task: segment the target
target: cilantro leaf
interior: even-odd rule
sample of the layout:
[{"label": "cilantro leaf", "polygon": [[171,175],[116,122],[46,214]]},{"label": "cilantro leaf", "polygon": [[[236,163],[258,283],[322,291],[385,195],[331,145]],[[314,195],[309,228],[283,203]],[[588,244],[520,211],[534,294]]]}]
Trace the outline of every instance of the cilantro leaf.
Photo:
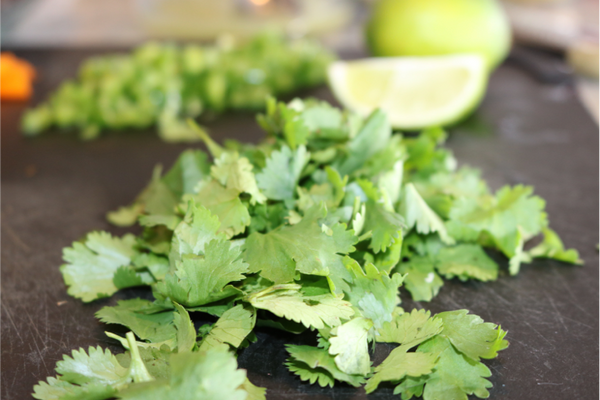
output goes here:
[{"label": "cilantro leaf", "polygon": [[47,382],[40,381],[34,388],[34,392],[32,395],[35,399],[44,400],[101,400],[113,398],[116,391],[113,386],[95,383],[80,386],[52,377],[48,377]]},{"label": "cilantro leaf", "polygon": [[384,271],[380,271],[373,265],[368,262],[363,270],[357,262],[349,257],[345,257],[344,263],[352,277],[349,283],[349,288],[345,293],[347,299],[357,308],[361,311],[362,316],[371,320],[376,328],[380,328],[385,321],[391,321],[393,312],[395,308],[400,302],[398,294],[398,289],[403,281],[402,275],[395,273],[391,277]]},{"label": "cilantro leaf", "polygon": [[91,382],[102,384],[113,384],[124,378],[127,374],[127,369],[121,366],[114,355],[107,349],[104,350],[99,347],[89,347],[87,354],[82,348],[72,351],[71,357],[64,355],[62,360],[57,363],[56,372],[61,375],[60,379],[71,383],[80,385]]},{"label": "cilantro leaf", "polygon": [[253,167],[247,158],[239,156],[238,152],[223,152],[219,158],[215,159],[215,163],[211,168],[211,175],[223,185],[240,193],[244,192],[251,195],[251,203],[262,203],[266,201],[266,197],[259,191],[255,177],[252,171]]},{"label": "cilantro leaf", "polygon": [[273,200],[292,200],[302,171],[310,157],[310,153],[308,153],[305,146],[299,146],[294,153],[288,146],[284,146],[279,150],[273,151],[270,156],[266,161],[266,167],[255,176],[259,187],[267,198]]},{"label": "cilantro leaf", "polygon": [[209,166],[206,153],[201,150],[189,150],[183,151],[172,167],[165,175],[161,177],[162,167],[156,166],[151,181],[131,205],[108,213],[107,217],[110,222],[119,226],[132,226],[141,214],[153,215],[156,223],[158,218],[173,218],[174,209],[182,195],[194,192],[194,187],[198,182],[209,174]]},{"label": "cilantro leaf", "polygon": [[247,392],[246,400],[266,400],[266,388],[255,386],[247,377],[244,383],[239,388]]},{"label": "cilantro leaf", "polygon": [[120,266],[116,271],[113,276],[113,283],[116,288],[120,289],[137,286],[150,285],[155,282],[154,278],[152,276],[149,272],[137,272],[133,267],[127,266]]},{"label": "cilantro leaf", "polygon": [[451,208],[455,200],[459,198],[479,198],[489,194],[489,190],[485,181],[480,178],[480,171],[472,168],[463,167],[456,171],[439,171],[430,176],[424,177],[417,177],[411,180],[421,196],[434,211],[444,219],[447,219]]},{"label": "cilantro leaf", "polygon": [[176,399],[221,400],[225,399],[242,400],[246,399],[247,393],[239,387],[244,384],[246,377],[245,371],[237,369],[237,364],[234,356],[225,351],[215,350],[209,350],[205,352],[190,352],[174,354],[170,357],[170,378],[166,380],[156,380],[151,382],[132,384],[117,394],[119,398],[128,400],[153,398],[160,399],[172,398]]},{"label": "cilantro leaf", "polygon": [[349,319],[354,313],[350,303],[342,300],[330,294],[314,296],[303,296],[300,292],[301,285],[291,284],[277,285],[253,294],[247,297],[247,301],[256,308],[267,310],[278,316],[297,322],[301,323],[307,327],[312,327],[320,330],[326,326],[333,327],[340,325],[343,319]]},{"label": "cilantro leaf", "polygon": [[365,318],[357,317],[337,327],[331,332],[332,336],[329,340],[330,346],[328,350],[331,355],[335,356],[334,360],[338,368],[345,373],[355,375],[367,375],[370,371],[370,360],[368,352],[368,335],[369,331],[373,325],[373,322]]},{"label": "cilantro leaf", "polygon": [[405,225],[402,216],[392,211],[387,209],[381,204],[369,198],[366,204],[366,209],[364,231],[372,231],[372,237],[370,246],[375,254],[384,251],[395,243],[401,240],[402,230]]},{"label": "cilantro leaf", "polygon": [[307,380],[311,383],[318,382],[320,386],[324,387],[328,385],[333,387],[334,379],[340,381],[345,382],[356,387],[360,386],[365,380],[363,376],[359,375],[354,375],[343,372],[337,367],[333,356],[329,354],[327,350],[315,347],[307,346],[303,346],[287,345],[286,348],[291,357],[286,364],[288,368],[303,380]]},{"label": "cilantro leaf", "polygon": [[450,219],[461,225],[479,232],[484,231],[488,232],[493,238],[493,244],[509,258],[515,255],[518,247],[519,237],[519,226],[522,231],[522,239],[526,240],[538,234],[547,224],[546,214],[543,210],[546,203],[540,198],[532,195],[533,189],[527,186],[518,185],[514,187],[505,186],[498,191],[495,196],[479,201],[473,198],[461,198],[456,200],[450,212]]},{"label": "cilantro leaf", "polygon": [[[486,390],[493,385],[486,378],[492,375],[490,370],[482,363],[469,359],[454,348],[449,340],[443,336],[439,335],[424,343],[418,348],[417,353],[430,354],[432,358],[437,359],[434,371],[427,376],[423,392],[423,400],[432,400],[442,398],[448,398],[460,400],[467,400],[469,395],[473,394],[480,398],[487,398],[490,393]],[[397,389],[404,397],[406,393],[402,382]],[[411,387],[409,391],[415,391],[414,383],[409,381]]]},{"label": "cilantro leaf", "polygon": [[409,349],[422,343],[442,332],[442,320],[438,318],[431,318],[429,311],[413,309],[411,313],[405,313],[395,317],[393,321],[385,323],[382,328],[378,330],[379,336],[375,338],[379,342],[398,343],[402,345],[395,348],[381,364],[375,368],[375,373],[367,382],[365,390],[369,393],[375,390],[382,381],[399,381],[407,376],[417,377],[431,373],[435,365],[437,357],[433,354],[423,353],[407,353]]},{"label": "cilantro leaf", "polygon": [[335,163],[334,167],[342,176],[351,174],[363,166],[368,159],[379,151],[385,148],[391,136],[391,128],[386,114],[379,109],[372,112],[366,120],[356,136],[351,139],[347,144],[347,154],[344,159]]},{"label": "cilantro leaf", "polygon": [[164,183],[178,199],[184,194],[193,193],[196,184],[208,175],[210,171],[210,167],[207,154],[201,150],[191,149],[183,151],[169,171],[161,178]]},{"label": "cilantro leaf", "polygon": [[[169,364],[169,359],[172,353],[171,349],[167,346],[163,346],[159,348],[151,347],[142,347],[137,341],[140,358],[142,360],[151,376],[157,379],[168,379],[170,375]],[[117,354],[116,356],[119,362],[123,367],[128,368],[130,367],[132,360],[132,356],[131,351],[126,351],[125,353]],[[126,349],[130,347],[126,339],[125,338],[123,345]]]},{"label": "cilantro leaf", "polygon": [[199,350],[202,351],[228,344],[237,349],[252,331],[256,323],[256,313],[250,308],[246,308],[239,304],[225,312],[214,325],[207,336],[205,336],[199,346]]},{"label": "cilantro leaf", "polygon": [[433,174],[441,171],[446,172],[454,170],[456,163],[451,153],[447,149],[438,148],[438,145],[444,142],[447,136],[444,130],[438,127],[433,127],[424,130],[415,138],[404,138],[403,142],[406,148],[408,156],[404,166],[406,171],[421,179],[427,178]]},{"label": "cilantro leaf", "polygon": [[234,189],[224,187],[214,179],[201,186],[199,193],[193,196],[195,202],[205,207],[212,213],[217,216],[221,224],[216,233],[224,233],[226,237],[230,238],[245,231],[246,226],[250,225],[251,221],[247,206],[243,203],[239,197],[239,192]]},{"label": "cilantro leaf", "polygon": [[194,201],[190,201],[183,221],[174,229],[169,257],[172,266],[186,254],[193,254],[198,255],[203,253],[205,247],[211,240],[224,237],[217,233],[221,225],[217,216],[212,213],[201,205],[196,205]]},{"label": "cilantro leaf", "polygon": [[414,226],[417,232],[421,234],[427,234],[437,232],[444,243],[450,245],[454,244],[454,239],[449,236],[443,221],[427,204],[422,198],[412,183],[407,183],[404,188],[404,197],[401,203],[400,209],[400,213],[404,218],[407,225],[407,229],[410,229]]},{"label": "cilantro leaf", "polygon": [[301,222],[292,226],[282,226],[265,234],[254,232],[247,239],[244,246],[245,250],[244,259],[249,265],[249,271],[253,273],[260,271],[260,275],[275,283],[284,283],[291,282],[295,277],[297,271],[305,274],[328,275],[331,267],[335,267],[335,264],[341,265],[341,254],[346,254],[354,250],[355,238],[352,231],[347,231],[340,223],[334,226],[330,235],[324,233],[318,221],[326,216],[325,207],[314,207],[306,213]]},{"label": "cilantro leaf", "polygon": [[511,249],[511,254],[509,261],[509,271],[510,275],[517,275],[520,269],[520,265],[523,263],[527,263],[531,262],[531,258],[529,254],[524,251],[524,247],[525,241],[523,230],[520,225],[517,228],[516,234],[514,237],[514,249]]},{"label": "cilantro leaf", "polygon": [[390,170],[380,173],[377,179],[377,186],[380,191],[386,194],[392,204],[396,204],[400,198],[403,175],[403,159],[399,157]]},{"label": "cilantro leaf", "polygon": [[376,337],[377,342],[398,343],[411,348],[425,341],[441,332],[443,327],[443,320],[439,318],[432,318],[429,311],[413,309],[410,313],[404,313],[396,317],[390,322],[386,322],[378,331],[379,336]]},{"label": "cilantro leaf", "polygon": [[[57,363],[56,372],[61,375],[57,378],[48,378],[47,383],[41,382],[34,387],[34,398],[45,400],[68,400],[83,399],[100,400],[114,397],[115,393],[130,382],[145,382],[154,379],[147,371],[136,346],[133,347],[130,365],[125,369],[107,348],[104,352],[100,347],[95,348],[90,347],[87,353],[82,349],[72,351],[72,357],[65,355],[62,360]],[[127,341],[131,344],[135,343],[133,335],[130,331],[127,335]]]},{"label": "cilantro leaf", "polygon": [[483,250],[480,245],[474,244],[462,244],[452,247],[445,247],[440,250],[436,257],[436,268],[439,273],[449,279],[456,277],[464,281],[471,278],[483,281],[488,281],[497,279],[498,273],[498,266]]},{"label": "cilantro leaf", "polygon": [[173,314],[173,322],[176,332],[177,352],[179,353],[192,351],[196,344],[196,331],[194,325],[189,316],[188,312],[181,305],[174,303],[175,308],[177,312]]},{"label": "cilantro leaf", "polygon": [[168,186],[161,178],[162,168],[160,165],[155,168],[150,182],[146,188],[140,193],[134,202],[130,205],[108,213],[107,216],[108,221],[119,226],[129,226],[134,224],[138,217],[144,213],[149,214],[167,216],[174,214],[174,208],[178,205],[179,198]]},{"label": "cilantro leaf", "polygon": [[583,264],[583,261],[579,257],[577,250],[573,249],[565,250],[564,246],[558,235],[548,227],[542,229],[544,239],[541,243],[528,251],[529,255],[534,258],[539,257],[551,258],[556,260],[573,264]]},{"label": "cilantro leaf", "polygon": [[[303,381],[307,381],[311,384],[318,383],[322,387],[334,387],[335,379],[326,369],[322,368],[317,364],[317,368],[311,368],[310,366],[303,362],[290,358],[285,364],[291,372],[295,374]],[[330,355],[325,351],[320,351],[319,353],[323,358]],[[321,350],[323,349],[312,348],[317,350]]]},{"label": "cilantro leaf", "polygon": [[89,302],[99,298],[112,296],[118,289],[112,280],[119,267],[128,266],[137,252],[135,248],[136,243],[134,235],[128,234],[120,238],[112,237],[108,232],[92,232],[87,235],[83,243],[77,242],[73,243],[72,247],[63,249],[63,258],[66,263],[60,267],[65,283],[69,287],[68,292],[71,296],[79,298],[85,302]]},{"label": "cilantro leaf", "polygon": [[404,281],[404,285],[411,294],[414,301],[429,301],[436,296],[443,284],[442,280],[434,269],[434,262],[430,257],[417,256],[413,256],[409,261],[401,263],[397,271],[407,275]]},{"label": "cilantro leaf", "polygon": [[268,232],[280,226],[286,215],[288,215],[288,211],[283,203],[275,203],[268,205],[262,205],[258,204],[254,207],[250,206],[249,211],[251,215],[251,222],[248,231],[249,233],[256,232]]},{"label": "cilantro leaf", "polygon": [[133,259],[133,264],[137,272],[138,271],[149,271],[155,281],[158,281],[163,279],[165,275],[169,270],[169,262],[167,258],[158,255],[153,253],[141,253],[136,255]]},{"label": "cilantro leaf", "polygon": [[204,246],[204,257],[187,257],[176,263],[175,271],[166,275],[164,282],[159,282],[155,288],[162,294],[187,307],[195,307],[218,301],[242,292],[229,283],[239,281],[245,278],[244,274],[248,272],[248,265],[241,260],[241,250],[239,246],[233,247],[229,241],[212,240]]},{"label": "cilantro leaf", "polygon": [[417,377],[431,373],[436,364],[436,355],[428,353],[411,352],[407,352],[408,346],[399,346],[393,350],[390,354],[380,365],[375,368],[375,373],[367,382],[364,390],[368,393],[373,392],[382,381],[398,381],[407,376]]},{"label": "cilantro leaf", "polygon": [[449,339],[456,349],[468,357],[476,361],[482,358],[489,359],[497,357],[497,351],[503,350],[508,346],[508,342],[503,339],[505,333],[494,324],[490,323],[486,323],[479,317],[475,315],[469,315],[467,310],[458,310],[440,313],[435,316],[443,321],[443,329],[442,334]]},{"label": "cilantro leaf", "polygon": [[141,340],[145,340],[154,343],[161,343],[176,337],[176,330],[172,323],[174,315],[173,311],[168,311],[147,313],[143,310],[150,307],[153,304],[149,301],[137,298],[139,299],[123,300],[119,301],[116,306],[105,306],[96,313],[96,317],[101,321],[105,323],[122,325],[133,331]]}]

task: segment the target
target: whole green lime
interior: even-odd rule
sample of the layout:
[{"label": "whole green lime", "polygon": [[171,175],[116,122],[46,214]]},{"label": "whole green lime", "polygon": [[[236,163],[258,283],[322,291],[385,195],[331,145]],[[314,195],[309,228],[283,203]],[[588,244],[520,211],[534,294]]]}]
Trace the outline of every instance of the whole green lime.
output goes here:
[{"label": "whole green lime", "polygon": [[371,18],[366,27],[367,41],[374,56],[420,56],[462,53],[478,53],[485,58],[489,70],[493,70],[506,56],[511,46],[511,32],[509,23],[500,5],[494,0],[380,0],[374,4]]}]

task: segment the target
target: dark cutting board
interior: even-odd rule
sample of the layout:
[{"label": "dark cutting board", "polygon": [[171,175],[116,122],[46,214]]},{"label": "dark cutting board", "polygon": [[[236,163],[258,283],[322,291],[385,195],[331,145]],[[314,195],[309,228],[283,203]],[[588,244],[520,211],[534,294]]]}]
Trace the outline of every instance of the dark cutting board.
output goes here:
[{"label": "dark cutting board", "polygon": [[[488,364],[493,373],[490,399],[598,399],[598,307],[599,155],[598,128],[577,99],[572,86],[541,85],[513,65],[504,65],[493,74],[485,101],[475,115],[453,130],[449,143],[460,163],[480,168],[492,188],[519,183],[535,186],[536,193],[546,199],[551,226],[560,234],[567,246],[577,248],[586,265],[579,267],[544,259],[524,266],[516,278],[503,273],[498,281],[490,283],[447,282],[432,303],[413,303],[403,294],[404,308],[427,308],[435,312],[465,308],[506,329],[511,346]],[[111,226],[104,220],[104,213],[132,200],[150,178],[152,167],[159,162],[168,167],[186,146],[165,144],[151,132],[112,133],[90,143],[78,141],[74,135],[53,134],[29,140],[19,134],[19,119],[26,105],[2,103],[2,269],[1,274],[2,400],[29,398],[34,383],[54,374],[55,362],[75,348],[99,345],[121,351],[103,332],[108,327],[95,320],[94,313],[101,307],[132,296],[149,296],[146,290],[125,290],[111,298],[86,305],[68,296],[59,271],[62,249],[92,230],[106,230],[119,235],[126,231]],[[255,384],[267,387],[269,399],[366,399],[365,391],[344,385],[325,389],[303,383],[283,367],[286,356],[284,343],[307,343],[311,336],[296,337],[266,330],[258,332],[258,341],[240,354],[239,363]],[[74,76],[79,61],[95,53],[79,51],[30,51],[17,53],[35,64],[40,75],[33,104],[41,100],[64,79]],[[225,114],[206,124],[217,141],[232,138],[257,142],[262,135],[251,114]],[[330,92],[323,87],[308,93],[332,101]],[[375,392],[369,398],[392,398],[390,387]],[[379,363],[390,349],[379,345],[374,358]]]}]

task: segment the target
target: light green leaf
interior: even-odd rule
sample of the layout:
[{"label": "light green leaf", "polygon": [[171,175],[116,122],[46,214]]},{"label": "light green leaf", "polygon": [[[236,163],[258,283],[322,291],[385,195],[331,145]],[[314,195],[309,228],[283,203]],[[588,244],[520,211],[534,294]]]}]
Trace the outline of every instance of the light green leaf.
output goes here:
[{"label": "light green leaf", "polygon": [[346,230],[343,225],[337,224],[332,227],[332,235],[328,235],[322,231],[319,220],[327,215],[324,207],[315,207],[306,213],[303,219],[298,224],[291,226],[282,226],[265,234],[255,232],[248,237],[245,243],[244,260],[249,263],[251,273],[259,272],[264,277],[275,283],[284,283],[291,282],[295,277],[297,271],[305,274],[320,275],[328,275],[331,269],[342,267],[340,254],[346,254],[354,250],[353,244],[357,241],[352,230]]},{"label": "light green leaf", "polygon": [[436,296],[443,284],[442,280],[434,270],[434,263],[432,259],[428,257],[414,256],[407,262],[402,262],[398,268],[399,272],[407,275],[404,281],[404,285],[411,294],[414,301],[429,301]]},{"label": "light green leaf", "polygon": [[72,351],[71,357],[64,355],[62,361],[57,362],[56,371],[60,376],[61,380],[80,385],[88,383],[92,383],[108,385],[116,383],[127,376],[127,369],[122,367],[112,353],[107,349],[104,350],[99,347],[89,347],[87,354],[82,348]]},{"label": "light green leaf", "polygon": [[396,347],[383,362],[374,369],[375,373],[367,382],[365,388],[366,393],[372,393],[382,381],[398,381],[407,376],[417,377],[431,373],[436,364],[436,354],[417,352],[407,352],[409,346],[403,346]]},{"label": "light green leaf", "polygon": [[240,233],[244,232],[246,226],[250,225],[251,219],[247,207],[242,202],[239,197],[239,193],[237,190],[224,187],[215,180],[212,180],[201,186],[199,193],[193,196],[197,203],[201,204],[218,217],[221,224],[217,232],[225,234],[228,239]]},{"label": "light green leaf", "polygon": [[189,316],[188,312],[181,305],[174,303],[175,308],[177,312],[173,314],[173,324],[176,330],[177,346],[177,352],[179,353],[192,351],[196,344],[196,331],[194,325]]},{"label": "light green leaf", "polygon": [[[303,362],[290,358],[285,364],[291,372],[295,374],[303,381],[308,381],[311,385],[316,382],[322,387],[328,386],[334,388],[335,380],[329,372],[323,368],[319,368],[319,364],[317,368],[311,368],[310,366]],[[330,357],[327,351],[320,351],[321,357],[329,356]]]},{"label": "light green leaf", "polygon": [[105,306],[96,313],[96,317],[101,321],[105,323],[122,325],[133,331],[140,339],[155,343],[159,343],[176,337],[176,330],[172,323],[173,321],[173,312],[169,311],[148,313],[144,310],[153,304],[149,301],[145,300],[139,299],[123,300],[119,301],[117,306]]},{"label": "light green leaf", "polygon": [[347,150],[348,154],[345,159],[334,164],[334,168],[342,175],[349,175],[361,167],[373,155],[386,147],[392,132],[387,116],[383,111],[377,109],[367,118],[357,135],[347,144]]},{"label": "light green leaf", "polygon": [[409,349],[425,341],[441,332],[443,327],[443,323],[442,319],[430,317],[430,311],[413,309],[410,313],[404,313],[395,317],[393,321],[385,323],[378,331],[379,336],[376,336],[376,342],[398,343]]},{"label": "light green leaf", "polygon": [[35,399],[42,400],[103,400],[113,398],[116,391],[111,385],[99,384],[94,383],[81,386],[75,385],[52,377],[48,377],[46,382],[41,381],[33,387],[34,391],[32,395]]},{"label": "light green leaf", "polygon": [[246,400],[266,400],[266,388],[255,386],[247,377],[244,383],[239,388],[247,392]]},{"label": "light green leaf", "polygon": [[329,353],[335,357],[334,359],[337,366],[344,373],[355,375],[367,375],[370,371],[370,367],[371,363],[368,351],[368,333],[374,323],[366,318],[357,317],[335,328],[332,332],[332,336],[329,340],[330,344]]},{"label": "light green leaf", "polygon": [[436,268],[439,273],[449,279],[457,277],[463,281],[470,279],[476,279],[482,281],[487,281],[496,280],[498,275],[498,266],[484,251],[479,244],[461,244],[453,247],[445,247],[440,250],[436,257]]},{"label": "light green leaf", "polygon": [[169,259],[172,267],[177,261],[181,260],[183,255],[188,254],[192,254],[196,255],[203,254],[205,246],[212,240],[224,237],[217,233],[221,225],[217,216],[212,213],[201,205],[196,205],[192,200],[188,205],[187,211],[183,221],[177,226],[173,234]]},{"label": "light green leaf", "polygon": [[545,203],[543,199],[532,195],[533,187],[518,185],[514,187],[505,186],[498,191],[495,196],[478,201],[476,198],[458,198],[450,211],[450,219],[472,230],[488,232],[493,237],[495,246],[510,258],[514,256],[518,247],[520,226],[522,238],[525,241],[541,232],[543,228],[547,226],[547,217],[544,211]]},{"label": "light green leaf", "polygon": [[525,241],[523,231],[519,225],[515,236],[515,248],[511,251],[512,255],[509,260],[509,273],[514,276],[518,274],[522,263],[527,263],[531,262],[531,258],[529,254],[524,251],[524,243]]},{"label": "light green leaf", "polygon": [[167,258],[151,253],[140,253],[133,258],[133,264],[136,270],[146,270],[150,272],[155,281],[162,280],[166,274],[169,270],[169,262]]},{"label": "light green leaf", "polygon": [[403,174],[403,159],[398,159],[394,164],[391,170],[385,172],[380,175],[377,181],[377,187],[381,192],[385,192],[389,198],[392,204],[396,204],[400,198],[402,184]]},{"label": "light green leaf", "polygon": [[167,399],[190,400],[243,400],[247,399],[247,393],[241,388],[246,378],[246,374],[244,370],[237,369],[237,364],[234,356],[226,351],[214,350],[203,352],[190,352],[173,354],[170,359],[170,378],[166,380],[157,380],[150,382],[130,385],[124,390],[118,393],[118,398],[130,400]]},{"label": "light green leaf", "polygon": [[497,352],[508,347],[508,342],[503,339],[505,335],[497,325],[490,323],[486,323],[478,316],[468,314],[468,310],[455,310],[457,311],[444,312],[437,314],[435,318],[440,318],[443,322],[443,329],[442,334],[450,340],[457,350],[461,352],[473,360],[477,361],[481,358],[489,359],[497,357]]},{"label": "light green leaf", "polygon": [[219,319],[212,328],[207,336],[200,342],[199,350],[202,351],[228,344],[235,348],[238,348],[254,328],[256,321],[256,313],[250,308],[246,308],[240,304],[226,311]]},{"label": "light green leaf", "polygon": [[461,400],[468,400],[468,395],[474,395],[480,398],[485,398],[489,397],[488,389],[493,386],[486,378],[492,375],[490,370],[482,363],[469,359],[455,349],[447,338],[440,335],[424,343],[418,348],[417,353],[431,354],[437,360],[434,371],[428,377],[424,389],[423,400],[434,400],[442,398]]},{"label": "light green leaf", "polygon": [[344,373],[337,366],[333,356],[329,354],[327,350],[316,347],[287,345],[286,348],[291,356],[286,364],[291,371],[300,376],[301,380],[307,380],[311,383],[318,381],[319,385],[323,387],[328,385],[333,387],[333,379],[358,387],[363,384],[365,380],[363,376]]},{"label": "light green leaf", "polygon": [[312,327],[318,329],[322,329],[326,326],[333,327],[340,325],[344,319],[349,319],[355,313],[352,309],[351,303],[344,301],[330,294],[315,296],[304,296],[299,292],[302,286],[293,284],[287,284],[285,285],[277,285],[272,287],[250,295],[247,299],[254,307],[267,310],[278,316],[297,322],[301,323],[307,327]]},{"label": "light green leaf", "polygon": [[427,204],[422,198],[412,183],[407,183],[404,188],[404,194],[403,199],[400,205],[400,213],[405,219],[408,229],[415,227],[416,231],[421,234],[427,234],[437,232],[444,243],[450,245],[454,244],[454,239],[449,236],[443,221]]},{"label": "light green leaf", "polygon": [[150,285],[156,281],[149,272],[137,272],[133,267],[129,266],[122,266],[118,268],[113,277],[113,283],[118,289],[122,289],[130,287],[141,286],[146,285]]},{"label": "light green leaf", "polygon": [[528,251],[529,256],[536,258],[539,257],[549,258],[568,263],[581,265],[583,262],[579,257],[577,250],[573,249],[565,250],[564,246],[558,235],[554,231],[549,228],[543,228],[542,231],[544,237],[543,242]]},{"label": "light green leaf", "polygon": [[293,153],[288,146],[284,146],[279,150],[273,151],[270,156],[266,161],[266,167],[255,176],[259,187],[267,198],[273,200],[289,200],[293,199],[297,184],[303,169],[310,157],[310,153],[308,153],[305,146],[299,146]]},{"label": "light green leaf", "polygon": [[108,297],[115,293],[118,289],[113,282],[113,278],[119,267],[129,265],[132,259],[137,253],[135,249],[136,241],[134,235],[128,234],[121,238],[113,237],[108,232],[91,232],[86,237],[83,243],[75,242],[72,247],[63,249],[63,260],[67,263],[60,267],[65,283],[69,287],[68,292],[71,296],[79,298],[85,302],[89,302],[102,297]]},{"label": "light green leaf", "polygon": [[260,192],[253,172],[252,171],[253,167],[247,158],[239,156],[238,152],[224,152],[214,161],[214,165],[211,168],[211,175],[228,189],[232,189],[240,193],[244,192],[251,195],[251,204],[266,202],[266,197]]},{"label": "light green leaf", "polygon": [[403,281],[402,275],[396,273],[390,277],[386,271],[379,271],[376,267],[369,263],[365,264],[364,271],[357,262],[349,257],[345,257],[344,262],[345,266],[351,275],[351,280],[349,283],[349,288],[345,293],[347,299],[356,307],[360,310],[363,317],[368,318],[373,322],[376,328],[380,328],[384,322],[392,320],[392,313],[396,307],[400,302],[398,290]]},{"label": "light green leaf", "polygon": [[369,198],[366,204],[366,209],[365,222],[363,231],[372,231],[372,235],[370,247],[375,254],[384,251],[395,243],[401,240],[402,230],[405,225],[402,216],[392,211],[388,210],[381,204]]},{"label": "light green leaf", "polygon": [[204,257],[187,257],[176,264],[176,270],[172,273],[166,275],[164,283],[162,282],[156,285],[157,290],[177,302],[187,307],[195,307],[218,301],[242,292],[228,284],[245,278],[244,274],[248,272],[248,265],[241,260],[241,250],[239,246],[232,247],[230,242],[226,241],[212,240],[204,248]]}]

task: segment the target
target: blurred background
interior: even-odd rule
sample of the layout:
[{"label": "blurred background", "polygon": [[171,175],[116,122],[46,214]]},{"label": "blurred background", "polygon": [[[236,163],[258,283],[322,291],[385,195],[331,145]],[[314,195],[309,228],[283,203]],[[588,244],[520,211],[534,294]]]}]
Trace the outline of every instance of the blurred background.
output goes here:
[{"label": "blurred background", "polygon": [[[346,28],[358,27],[367,16],[372,0],[154,0],[2,0],[2,45],[10,47],[74,46],[129,47],[150,39],[208,40],[225,31],[241,36],[250,35],[267,26],[282,28],[295,35],[309,34],[327,36]],[[584,38],[598,40],[598,0],[504,0],[503,4],[509,16],[517,41],[559,49],[565,49]],[[356,36],[352,45],[360,45],[361,34]],[[337,45],[350,44],[347,40]]]},{"label": "blurred background", "polygon": [[[130,49],[149,40],[208,43],[226,32],[237,38],[247,38],[267,28],[283,31],[290,37],[318,37],[320,41],[343,57],[365,56],[369,54],[364,32],[365,24],[369,19],[376,0],[114,0],[1,0],[1,42],[3,51],[9,50],[57,48],[62,49]],[[598,121],[598,0],[502,0],[501,4],[510,22],[513,36],[513,49],[509,58],[540,79],[554,82],[575,77],[578,92],[591,113]],[[567,61],[567,68],[553,66],[548,54]]]}]

